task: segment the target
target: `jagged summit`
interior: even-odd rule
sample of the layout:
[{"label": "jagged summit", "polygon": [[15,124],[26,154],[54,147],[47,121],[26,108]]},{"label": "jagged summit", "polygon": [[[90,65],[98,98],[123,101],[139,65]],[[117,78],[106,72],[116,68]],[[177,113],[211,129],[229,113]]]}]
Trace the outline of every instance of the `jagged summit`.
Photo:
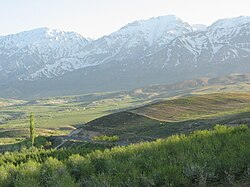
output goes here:
[{"label": "jagged summit", "polygon": [[166,25],[164,26],[168,25],[172,25],[177,23],[178,22],[183,22],[180,18],[174,15],[165,15],[167,16],[162,16],[154,17],[147,19],[138,20],[127,24],[127,25],[121,28],[122,29],[124,29],[128,27],[139,26],[155,24]]},{"label": "jagged summit", "polygon": [[5,36],[1,36],[0,39],[1,44],[14,45],[21,48],[24,47],[28,47],[26,46],[32,45],[40,47],[42,45],[47,45],[48,41],[50,43],[54,42],[56,43],[60,42],[61,43],[76,39],[84,43],[88,43],[86,42],[90,41],[79,34],[74,32],[68,32],[60,30],[54,29],[50,29],[46,27],[42,28],[39,28],[31,30]]},{"label": "jagged summit", "polygon": [[[12,81],[14,90],[4,92],[18,92],[21,88],[19,83],[32,84],[24,81],[32,82],[43,81],[44,89],[51,86],[55,89],[59,86],[64,87],[66,83],[73,85],[77,82],[81,87],[70,88],[70,90],[75,89],[97,91],[123,89],[128,89],[149,84],[163,83],[180,81],[189,78],[195,78],[199,76],[208,76],[223,75],[227,73],[238,73],[250,71],[250,18],[244,16],[219,20],[210,26],[206,27],[202,25],[196,26],[190,25],[176,16],[170,15],[152,18],[145,20],[139,20],[128,24],[117,31],[107,36],[104,36],[96,40],[89,40],[74,32],[67,32],[60,30],[45,28],[40,28],[15,34],[0,37],[0,83],[3,85]],[[0,87],[0,93],[6,89]],[[48,85],[54,81],[53,86]],[[32,88],[36,89],[37,87],[33,85]]]},{"label": "jagged summit", "polygon": [[111,35],[123,34],[124,35],[138,37],[144,37],[147,42],[151,45],[162,37],[169,37],[169,41],[170,40],[174,37],[190,32],[192,32],[192,27],[187,23],[183,21],[179,18],[176,16],[172,15],[168,15],[166,16],[161,16],[152,18],[145,20],[141,20],[130,23],[120,29],[119,31],[112,34]]},{"label": "jagged summit", "polygon": [[212,24],[209,28],[211,29],[212,28],[228,28],[237,27],[245,24],[250,23],[250,16],[238,16],[240,17],[229,18],[221,19]]},{"label": "jagged summit", "polygon": [[[77,68],[81,67],[78,62],[72,58],[78,51],[83,50],[84,46],[85,46],[92,41],[85,38],[79,34],[74,32],[68,32],[60,30],[51,29],[44,27],[5,36],[0,37],[0,66],[1,72],[3,77],[13,76],[19,79],[27,79],[29,76],[31,79],[45,76],[46,77],[51,77],[61,75],[67,71],[71,71]],[[74,65],[70,64],[74,63]]]}]

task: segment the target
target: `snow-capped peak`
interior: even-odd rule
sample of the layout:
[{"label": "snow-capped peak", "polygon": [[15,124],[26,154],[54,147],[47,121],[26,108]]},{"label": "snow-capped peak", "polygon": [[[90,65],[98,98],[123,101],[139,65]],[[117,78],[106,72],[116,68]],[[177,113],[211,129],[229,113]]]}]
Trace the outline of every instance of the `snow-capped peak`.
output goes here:
[{"label": "snow-capped peak", "polygon": [[238,16],[240,17],[230,18],[221,19],[212,24],[209,28],[228,28],[237,27],[245,24],[250,22],[250,17],[248,16]]},{"label": "snow-capped peak", "polygon": [[[36,74],[38,78],[44,76],[48,77],[60,75],[67,71],[71,71],[80,67],[82,67],[79,59],[74,56],[79,51],[83,50],[86,45],[92,42],[92,41],[85,38],[79,34],[74,32],[67,32],[60,30],[46,28],[40,28],[0,37],[0,56],[3,56],[0,60],[0,66],[4,67],[4,73],[8,74],[16,71],[22,73],[17,75],[19,79],[24,79],[28,77],[34,77],[33,74]],[[43,73],[36,73],[41,72]]]},{"label": "snow-capped peak", "polygon": [[143,36],[147,41],[150,45],[151,45],[165,35],[169,36],[171,41],[172,37],[171,36],[175,37],[189,32],[192,32],[192,27],[187,23],[183,21],[179,18],[173,15],[168,15],[166,16],[162,16],[151,18],[147,20],[141,20],[130,23],[123,27],[117,32],[116,32],[111,35],[121,35],[137,37]]},{"label": "snow-capped peak", "polygon": [[44,27],[18,33],[0,37],[0,48],[4,49],[6,50],[0,51],[0,53],[6,53],[10,56],[20,50],[25,51],[29,53],[37,52],[40,54],[51,54],[51,52],[56,53],[56,58],[64,54],[68,56],[75,53],[83,48],[83,47],[92,42],[91,40],[85,38],[79,34],[75,32],[68,32],[60,30],[51,29]]},{"label": "snow-capped peak", "polygon": [[[74,32],[67,32],[60,30],[45,28],[40,28],[15,34],[0,37],[0,70],[4,77],[15,77],[22,80],[33,80],[45,77],[52,78],[77,69],[81,69],[92,66],[103,65],[110,63],[117,62],[117,64],[127,62],[131,63],[131,67],[141,64],[146,64],[148,59],[157,54],[157,59],[161,59],[164,63],[163,67],[178,66],[186,63],[189,59],[190,63],[197,63],[202,60],[213,59],[215,54],[221,53],[223,47],[229,44],[234,47],[233,49],[238,48],[248,52],[250,43],[249,38],[249,27],[243,27],[237,25],[248,25],[245,23],[250,23],[250,17],[240,17],[236,18],[219,20],[207,29],[204,25],[190,25],[174,15],[169,15],[131,22],[117,31],[107,36],[91,41]],[[241,56],[234,51],[235,56]],[[194,31],[206,31],[204,32],[192,32]],[[179,49],[185,50],[179,53]],[[158,55],[162,51],[162,55]],[[179,57],[183,54],[183,58]],[[244,53],[244,56],[249,55]],[[184,55],[191,54],[188,56]]]},{"label": "snow-capped peak", "polygon": [[182,22],[181,19],[174,15],[166,15],[168,16],[163,16],[155,17],[148,19],[144,20],[146,19],[136,21],[129,23],[125,26],[121,28],[122,29],[120,30],[125,29],[129,27],[136,27],[141,26],[152,25],[156,24],[162,26],[170,25],[171,26],[175,25],[178,22]]},{"label": "snow-capped peak", "polygon": [[40,28],[22,32],[21,33],[13,34],[5,36],[0,37],[0,42],[4,43],[6,45],[10,45],[14,43],[15,47],[21,48],[25,47],[30,46],[30,45],[40,47],[38,46],[46,45],[49,43],[59,43],[61,44],[65,42],[71,41],[75,39],[80,42],[82,43],[86,43],[89,41],[79,34],[74,32],[66,32],[61,30],[51,29],[44,27],[45,28]]}]

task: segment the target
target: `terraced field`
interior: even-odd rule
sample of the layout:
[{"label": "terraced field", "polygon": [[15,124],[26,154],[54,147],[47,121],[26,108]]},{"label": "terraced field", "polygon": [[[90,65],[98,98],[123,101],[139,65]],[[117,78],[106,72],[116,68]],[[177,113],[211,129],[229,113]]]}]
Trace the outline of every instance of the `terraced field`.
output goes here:
[{"label": "terraced field", "polygon": [[[220,118],[219,122],[229,118],[228,116],[249,114],[249,99],[248,94],[241,94],[244,92],[250,92],[250,75],[233,75],[217,78],[202,78],[194,80],[190,80],[170,85],[158,85],[126,91],[90,94],[39,99],[26,101],[10,99],[0,99],[0,144],[10,144],[22,141],[28,137],[29,128],[28,116],[32,111],[35,115],[36,135],[55,136],[61,136],[69,134],[71,131],[83,126],[92,135],[91,131],[100,132],[103,134],[118,134],[127,141],[148,140],[178,132],[188,132],[193,129],[201,129],[214,123],[215,118]],[[206,93],[217,93],[209,96]],[[104,118],[99,118],[107,115],[111,115]],[[93,121],[85,126],[83,124]],[[220,97],[221,92],[225,94]],[[239,118],[233,119],[229,120],[239,120]],[[227,92],[235,92],[230,94]],[[207,124],[204,127],[203,123]],[[108,118],[103,122],[102,120]]]},{"label": "terraced field", "polygon": [[250,95],[242,93],[217,93],[215,94],[201,95],[182,98],[170,100],[169,101],[161,102],[138,108],[130,111],[130,112],[161,121],[170,122],[177,122],[184,121],[192,119],[192,120],[201,119],[205,119],[213,117],[222,116],[244,112],[245,112],[250,110]]},{"label": "terraced field", "polygon": [[172,134],[189,133],[195,130],[199,130],[212,128],[216,124],[226,124],[231,125],[246,124],[250,124],[250,93],[215,93],[211,94],[192,96],[155,103],[134,109],[105,116],[101,118],[91,121],[82,127],[82,131],[78,133],[78,136],[83,136],[85,131],[90,132],[92,131],[111,136],[118,135],[122,144],[159,138],[163,138]]}]

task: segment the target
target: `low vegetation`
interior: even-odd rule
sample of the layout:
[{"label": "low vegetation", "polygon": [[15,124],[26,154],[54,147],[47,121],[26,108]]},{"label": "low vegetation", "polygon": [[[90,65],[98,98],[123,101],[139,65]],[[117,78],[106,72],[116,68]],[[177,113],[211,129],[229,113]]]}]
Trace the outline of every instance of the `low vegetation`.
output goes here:
[{"label": "low vegetation", "polygon": [[[30,133],[29,124],[29,116],[32,111],[35,117],[36,135],[39,136],[59,136],[68,134],[78,126],[95,119],[119,110],[141,104],[139,100],[136,104],[136,99],[121,93],[100,93],[98,94],[91,94],[75,96],[60,97],[28,101],[16,102],[18,101],[9,101],[9,105],[0,105],[0,138],[2,138],[3,142],[9,142],[9,138],[13,138],[10,144],[17,143],[22,140],[29,137]],[[4,140],[6,137],[8,140]]]},{"label": "low vegetation", "polygon": [[[65,96],[31,100],[26,101],[22,100],[0,99],[0,138],[3,142],[16,143],[29,136],[28,121],[28,117],[31,112],[33,112],[36,119],[36,131],[37,135],[48,136],[67,135],[73,130],[81,125],[106,115],[136,107],[143,106],[149,103],[187,95],[198,95],[206,93],[223,92],[237,92],[235,93],[249,92],[250,88],[249,83],[250,75],[232,75],[224,77],[211,79],[207,78],[186,81],[168,85],[157,85],[133,90],[125,92],[113,92],[88,94],[72,96]],[[201,119],[199,118],[216,116],[217,110],[215,114],[209,113],[205,110],[204,115],[200,116],[202,110],[193,111],[184,110],[183,115],[179,115],[182,111],[180,106],[175,109],[169,105],[168,110],[169,113],[165,113],[159,114],[159,111],[154,111],[150,107],[150,112],[146,111],[133,111],[136,113],[163,121],[174,122],[191,118]],[[219,115],[227,115],[238,111],[231,110],[219,111]],[[173,118],[170,117],[176,114],[179,110],[181,112]],[[246,110],[245,105],[242,111]],[[240,107],[238,104],[236,110]],[[11,142],[9,138],[13,138]],[[227,109],[222,107],[222,110]],[[109,136],[114,134],[108,134]]]},{"label": "low vegetation", "polygon": [[38,163],[42,163],[51,157],[55,158],[58,160],[65,160],[69,158],[70,156],[74,154],[85,155],[95,150],[103,150],[106,148],[110,148],[108,147],[110,146],[91,143],[84,143],[86,144],[82,144],[79,146],[73,146],[65,148],[59,149],[47,149],[32,147],[31,149],[24,147],[19,151],[13,152],[6,152],[0,155],[0,166],[16,165],[20,165],[21,163],[25,163],[29,161],[33,161]]},{"label": "low vegetation", "polygon": [[177,122],[189,120],[204,119],[229,115],[235,114],[243,112],[250,111],[250,93],[213,93],[211,94],[199,95],[180,98],[174,99],[145,106],[132,110],[130,111],[137,114],[161,121],[172,122]]},{"label": "low vegetation", "polygon": [[119,136],[116,135],[112,136],[103,135],[99,136],[94,136],[93,139],[95,141],[109,141],[114,142],[119,140]]},{"label": "low vegetation", "polygon": [[183,97],[147,105],[133,109],[115,113],[96,119],[82,126],[82,133],[80,132],[77,136],[84,136],[84,132],[89,131],[109,136],[119,135],[119,141],[124,145],[137,142],[145,141],[149,141],[170,136],[174,134],[181,134],[179,133],[187,134],[196,130],[204,130],[213,128],[215,124],[235,125],[240,124],[247,124],[250,126],[250,93],[214,93],[212,94],[207,94]]},{"label": "low vegetation", "polygon": [[[250,124],[250,93],[218,93],[194,95],[159,102],[134,109],[128,109],[132,106],[139,106],[148,102],[140,91],[140,96],[132,97],[126,95],[120,96],[106,94],[95,95],[96,98],[86,102],[86,96],[64,97],[26,102],[22,101],[0,107],[0,140],[3,141],[0,146],[0,151],[4,153],[0,155],[0,187],[45,186],[73,187],[78,186],[192,186],[247,186],[244,181],[250,181],[250,131],[247,126],[239,126],[239,124]],[[36,137],[33,143],[29,136],[29,124],[27,115],[34,111],[35,117]],[[65,134],[76,127],[81,127],[73,137],[54,136]],[[60,143],[65,141],[61,149],[49,149]],[[98,118],[84,125],[79,124]],[[94,136],[83,137],[84,133]],[[227,124],[224,126],[215,126],[215,124]],[[115,99],[110,99],[112,95]]]},{"label": "low vegetation", "polygon": [[65,155],[65,159],[60,159],[52,156],[46,160],[39,161],[30,159],[19,162],[5,161],[0,168],[0,186],[26,186],[110,186],[166,186],[217,185],[232,185],[250,177],[250,132],[247,126],[230,127],[222,126],[217,126],[212,130],[197,131],[189,135],[178,135],[172,136],[166,139],[160,139],[154,142],[148,142],[132,145],[125,147],[117,147],[102,151],[98,150],[86,155],[80,155],[76,152],[69,157]]}]

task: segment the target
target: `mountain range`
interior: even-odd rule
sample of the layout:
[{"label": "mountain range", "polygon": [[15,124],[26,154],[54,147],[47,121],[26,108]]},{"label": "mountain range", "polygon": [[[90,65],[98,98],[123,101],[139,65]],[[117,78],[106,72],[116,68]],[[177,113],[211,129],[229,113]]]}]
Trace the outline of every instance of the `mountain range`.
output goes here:
[{"label": "mountain range", "polygon": [[250,17],[243,16],[218,20],[210,26],[200,25],[192,25],[173,15],[169,15],[131,22],[117,31],[96,40],[86,38],[74,32],[68,32],[46,28],[41,28],[0,37],[0,97],[25,98],[35,98],[39,97],[61,95],[108,91],[133,89],[133,88],[157,84],[174,83],[179,81],[201,77],[214,77],[234,73],[245,73],[250,71]]}]

